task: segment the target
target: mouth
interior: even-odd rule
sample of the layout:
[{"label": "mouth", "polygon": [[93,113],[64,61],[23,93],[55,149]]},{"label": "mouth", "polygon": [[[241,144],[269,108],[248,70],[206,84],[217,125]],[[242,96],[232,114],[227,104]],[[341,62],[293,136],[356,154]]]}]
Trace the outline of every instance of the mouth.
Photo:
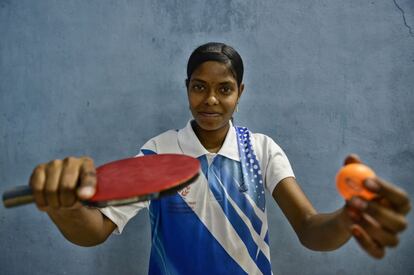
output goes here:
[{"label": "mouth", "polygon": [[207,117],[217,117],[221,115],[220,113],[212,112],[200,112],[198,113],[200,116]]}]

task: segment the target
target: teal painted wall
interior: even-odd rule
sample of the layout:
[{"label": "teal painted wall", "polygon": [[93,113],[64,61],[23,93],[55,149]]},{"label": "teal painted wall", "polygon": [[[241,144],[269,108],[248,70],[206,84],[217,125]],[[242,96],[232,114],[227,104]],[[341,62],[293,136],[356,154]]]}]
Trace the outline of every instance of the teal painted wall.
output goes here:
[{"label": "teal painted wall", "polygon": [[[182,128],[189,118],[184,82],[187,58],[195,47],[208,41],[222,41],[233,45],[244,58],[246,89],[235,117],[236,123],[271,136],[284,148],[290,159],[300,184],[317,209],[322,212],[334,211],[344,203],[335,190],[334,177],[346,153],[356,152],[383,177],[398,184],[414,196],[414,2],[410,0],[332,1],[243,1],[239,0],[213,1],[126,1],[28,1],[0,0],[0,192],[10,186],[26,183],[35,165],[57,157],[91,155],[98,164],[135,154],[146,140],[170,128]],[[150,235],[147,212],[141,213],[129,223],[121,236],[113,236],[103,245],[92,248],[80,248],[66,241],[47,217],[33,206],[7,210],[0,206],[0,274],[143,274],[147,273]],[[272,261],[274,274],[414,274],[412,226],[402,233],[400,247],[389,251],[382,261],[373,260],[360,250],[353,239],[338,251],[327,253],[312,252],[302,247],[275,202],[268,201]],[[412,225],[414,217],[411,213],[407,218]]]}]

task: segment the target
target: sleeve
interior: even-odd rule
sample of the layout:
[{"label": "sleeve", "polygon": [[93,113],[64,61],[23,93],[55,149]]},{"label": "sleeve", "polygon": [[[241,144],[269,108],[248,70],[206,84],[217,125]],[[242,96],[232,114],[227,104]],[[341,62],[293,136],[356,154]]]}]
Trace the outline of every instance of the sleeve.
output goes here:
[{"label": "sleeve", "polygon": [[149,202],[145,201],[147,202],[140,202],[128,205],[120,206],[111,206],[99,209],[103,215],[104,215],[108,218],[114,223],[115,223],[117,227],[114,231],[113,233],[116,234],[121,234],[124,228],[128,221],[132,218],[141,210],[145,208],[148,208],[149,204]]},{"label": "sleeve", "polygon": [[[141,210],[149,207],[149,200],[144,202],[140,202],[127,205],[119,206],[111,206],[103,208],[99,208],[102,214],[109,218],[112,222],[116,224],[117,228],[112,232],[115,234],[121,234],[124,228],[128,221],[136,215]],[[156,154],[156,145],[154,140],[150,140],[141,148],[139,152],[135,157],[138,157],[147,154]]]},{"label": "sleeve", "polygon": [[261,165],[262,173],[264,178],[265,188],[272,194],[274,189],[279,182],[285,178],[290,177],[295,177],[293,170],[287,157],[285,153],[279,145],[274,142],[271,138],[265,135],[259,134],[255,134],[254,143],[255,141],[255,149]]}]

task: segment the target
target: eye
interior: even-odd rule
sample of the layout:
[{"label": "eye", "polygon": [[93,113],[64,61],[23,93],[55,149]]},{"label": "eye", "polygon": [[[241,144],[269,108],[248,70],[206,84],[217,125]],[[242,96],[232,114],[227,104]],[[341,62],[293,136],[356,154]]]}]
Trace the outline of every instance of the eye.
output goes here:
[{"label": "eye", "polygon": [[220,87],[219,91],[221,91],[219,92],[223,94],[227,95],[225,94],[230,94],[233,90],[231,86],[222,86],[224,87]]},{"label": "eye", "polygon": [[205,86],[201,84],[195,84],[191,86],[192,90],[197,91],[203,91],[205,90]]}]

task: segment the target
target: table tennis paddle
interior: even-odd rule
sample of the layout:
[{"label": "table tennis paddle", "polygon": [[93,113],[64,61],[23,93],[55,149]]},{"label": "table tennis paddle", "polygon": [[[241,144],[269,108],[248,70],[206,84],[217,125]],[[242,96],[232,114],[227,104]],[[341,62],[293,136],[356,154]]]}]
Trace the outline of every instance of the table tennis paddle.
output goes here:
[{"label": "table tennis paddle", "polygon": [[[96,169],[97,179],[96,193],[93,197],[82,203],[89,206],[102,207],[113,205],[122,205],[159,198],[166,195],[172,194],[188,185],[196,180],[199,174],[200,168],[200,164],[197,159],[181,154],[158,154],[119,160],[102,165]],[[30,186],[26,185],[16,187],[3,193],[3,203],[5,207],[12,207],[33,202],[34,200]]]}]

